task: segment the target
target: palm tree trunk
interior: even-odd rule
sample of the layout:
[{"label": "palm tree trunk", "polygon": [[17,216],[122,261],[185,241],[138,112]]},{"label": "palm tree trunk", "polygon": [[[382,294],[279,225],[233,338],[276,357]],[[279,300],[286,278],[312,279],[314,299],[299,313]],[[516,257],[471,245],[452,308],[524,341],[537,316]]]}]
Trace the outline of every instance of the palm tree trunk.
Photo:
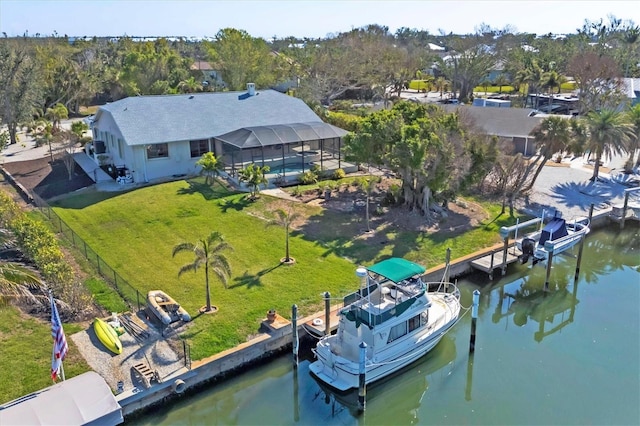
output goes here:
[{"label": "palm tree trunk", "polygon": [[287,223],[286,230],[286,252],[285,261],[288,262],[290,261],[289,250],[289,226]]},{"label": "palm tree trunk", "polygon": [[205,267],[206,287],[206,310],[207,312],[211,311],[211,300],[210,295],[209,276],[209,272],[208,263],[209,262],[205,263]]}]

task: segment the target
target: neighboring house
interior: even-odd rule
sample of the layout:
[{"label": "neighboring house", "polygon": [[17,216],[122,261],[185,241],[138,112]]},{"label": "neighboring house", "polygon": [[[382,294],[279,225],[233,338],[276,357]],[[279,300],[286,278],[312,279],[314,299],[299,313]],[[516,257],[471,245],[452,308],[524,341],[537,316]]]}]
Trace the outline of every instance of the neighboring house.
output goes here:
[{"label": "neighboring house", "polygon": [[223,88],[226,87],[226,83],[223,81],[219,71],[215,70],[208,62],[196,60],[191,66],[190,69],[193,71],[198,71],[201,73],[202,81],[208,83],[206,84],[212,87],[219,87]]},{"label": "neighboring house", "polygon": [[640,103],[640,78],[623,78],[623,89],[625,93],[627,98],[630,102],[632,106],[636,104]]},{"label": "neighboring house", "polygon": [[286,177],[307,170],[315,163],[328,170],[349,166],[341,160],[341,139],[348,132],[324,122],[301,100],[272,90],[256,91],[251,83],[247,92],[224,92],[174,95],[129,97],[100,107],[92,123],[93,144],[85,150],[98,165],[111,165],[130,176],[134,182],[147,182],[153,179],[182,175],[194,175],[200,171],[195,164],[204,153],[211,151],[224,162],[226,172],[234,178],[238,170],[251,163],[273,166],[275,177],[287,181]]},{"label": "neighboring house", "polygon": [[526,156],[530,156],[536,153],[536,146],[535,141],[531,134],[534,129],[543,119],[546,115],[536,114],[536,110],[521,108],[489,108],[477,106],[466,106],[445,105],[441,106],[448,112],[455,112],[468,117],[474,122],[479,131],[485,134],[498,137],[501,139],[509,141],[513,144],[514,152],[519,152]]}]

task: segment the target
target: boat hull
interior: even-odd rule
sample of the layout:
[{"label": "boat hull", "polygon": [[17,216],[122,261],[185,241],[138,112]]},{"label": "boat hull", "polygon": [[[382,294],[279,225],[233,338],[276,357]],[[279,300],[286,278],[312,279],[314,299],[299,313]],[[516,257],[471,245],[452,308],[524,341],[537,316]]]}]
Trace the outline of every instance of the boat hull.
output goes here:
[{"label": "boat hull", "polygon": [[122,345],[118,336],[115,330],[103,320],[96,318],[93,323],[94,332],[100,341],[107,349],[116,354],[122,354]]},{"label": "boat hull", "polygon": [[148,291],[147,300],[147,304],[150,310],[164,325],[168,325],[179,320],[186,322],[190,321],[191,318],[187,311],[182,307],[172,298],[162,291],[158,290]]},{"label": "boat hull", "polygon": [[[383,360],[379,362],[367,362],[365,370],[365,382],[367,385],[373,383],[386,377],[417,361],[433,349],[440,341],[446,332],[454,323],[453,321],[448,328],[443,330],[422,343],[410,351],[399,353],[391,359]],[[359,364],[354,362],[347,361],[336,358],[330,361],[328,358],[321,359],[319,354],[319,359],[311,364],[309,368],[312,373],[319,379],[331,387],[339,391],[346,391],[359,386]]]}]

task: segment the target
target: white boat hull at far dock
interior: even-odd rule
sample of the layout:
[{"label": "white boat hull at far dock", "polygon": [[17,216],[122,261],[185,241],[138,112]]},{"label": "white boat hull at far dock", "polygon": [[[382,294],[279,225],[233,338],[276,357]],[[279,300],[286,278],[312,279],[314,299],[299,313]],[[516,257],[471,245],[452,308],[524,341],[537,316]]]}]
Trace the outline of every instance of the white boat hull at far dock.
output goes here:
[{"label": "white boat hull at far dock", "polygon": [[366,345],[365,366],[365,382],[369,384],[389,375],[419,359],[433,349],[451,327],[457,322],[460,312],[460,293],[456,286],[450,283],[425,283],[418,277],[425,271],[421,266],[403,259],[391,258],[367,268],[358,268],[358,275],[363,278],[364,284],[360,290],[346,297],[344,307],[339,313],[339,322],[336,334],[323,337],[314,350],[317,360],[311,364],[309,371],[332,388],[342,391],[358,387],[360,371],[360,346],[363,341]]}]

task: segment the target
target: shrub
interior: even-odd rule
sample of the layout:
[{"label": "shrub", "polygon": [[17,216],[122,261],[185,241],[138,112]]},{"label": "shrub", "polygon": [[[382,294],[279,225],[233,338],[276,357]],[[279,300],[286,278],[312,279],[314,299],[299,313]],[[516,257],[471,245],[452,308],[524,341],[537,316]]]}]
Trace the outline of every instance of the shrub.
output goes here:
[{"label": "shrub", "polygon": [[298,175],[298,179],[302,184],[307,185],[317,183],[318,179],[318,175],[311,170],[305,172]]},{"label": "shrub", "polygon": [[346,174],[344,170],[340,168],[336,170],[335,170],[333,174],[333,179],[337,180],[342,179],[346,176]]}]

